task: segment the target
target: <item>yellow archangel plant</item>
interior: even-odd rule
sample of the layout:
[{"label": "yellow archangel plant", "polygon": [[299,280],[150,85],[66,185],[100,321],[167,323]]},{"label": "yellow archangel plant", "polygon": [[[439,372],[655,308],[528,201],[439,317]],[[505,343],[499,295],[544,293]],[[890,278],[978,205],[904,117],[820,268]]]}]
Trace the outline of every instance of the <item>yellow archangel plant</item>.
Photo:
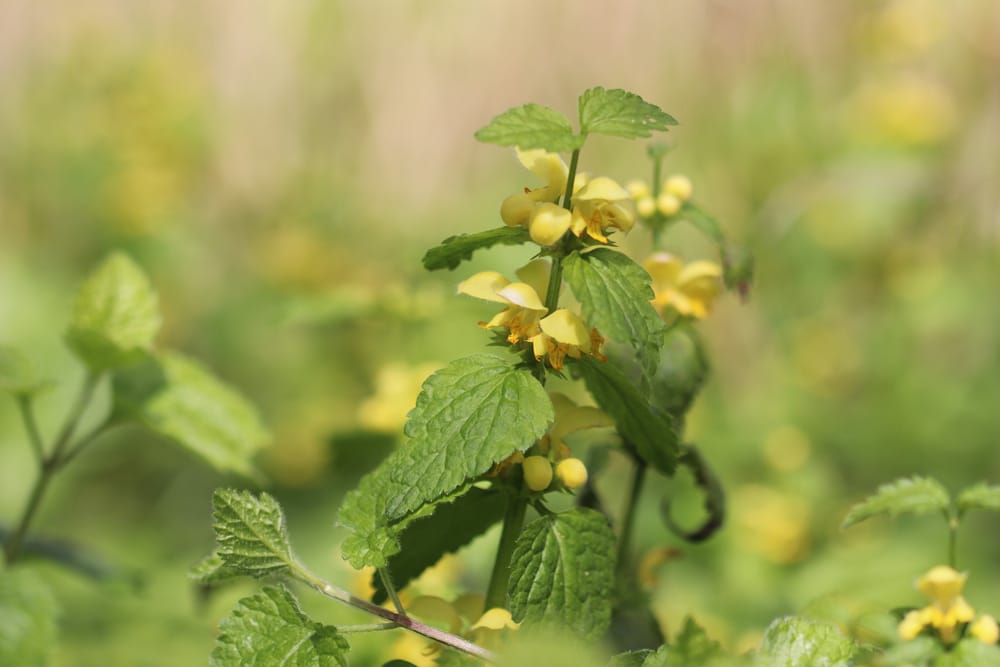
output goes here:
[{"label": "yellow archangel plant", "polygon": [[997,622],[991,615],[985,614],[976,619],[976,612],[961,595],[968,575],[942,564],[933,568],[916,581],[915,587],[932,601],[927,606],[908,612],[898,626],[898,632],[901,638],[909,641],[928,628],[946,644],[951,644],[961,637],[961,630],[967,626],[970,635],[988,644],[995,644],[1000,636]]}]

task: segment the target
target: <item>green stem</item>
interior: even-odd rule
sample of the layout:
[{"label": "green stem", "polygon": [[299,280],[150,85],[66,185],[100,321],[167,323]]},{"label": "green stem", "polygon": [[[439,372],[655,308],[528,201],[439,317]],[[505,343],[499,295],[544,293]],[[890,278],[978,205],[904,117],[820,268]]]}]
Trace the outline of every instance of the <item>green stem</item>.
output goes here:
[{"label": "green stem", "polygon": [[17,526],[4,543],[5,558],[8,565],[13,564],[20,556],[22,544],[35,517],[45,493],[52,478],[62,465],[62,455],[91,399],[101,375],[88,371],[80,391],[49,454],[45,457],[44,450],[39,444],[38,448],[43,454],[39,462],[38,474],[26,505]]},{"label": "green stem", "polygon": [[626,571],[628,557],[631,547],[631,543],[638,504],[646,474],[647,468],[645,462],[636,459],[632,477],[629,497],[622,523],[622,530],[619,540],[617,556],[617,568],[620,575]]},{"label": "green stem", "polygon": [[399,598],[396,590],[385,568],[377,568],[378,575],[394,606],[398,613],[405,614],[404,608]]},{"label": "green stem", "polygon": [[389,621],[396,626],[404,628],[459,651],[469,654],[489,662],[496,662],[498,658],[496,654],[465,639],[419,622],[405,615],[394,612],[357,597],[344,590],[329,583],[314,575],[297,563],[293,563],[291,569],[292,574],[301,581],[328,597]]},{"label": "green stem", "polygon": [[563,207],[568,210],[572,210],[572,199],[576,173],[579,159],[580,149],[575,149],[572,154],[568,174],[566,190],[564,194]]},{"label": "green stem", "polygon": [[550,314],[558,307],[559,295],[561,289],[563,268],[563,256],[560,252],[552,256],[552,262],[544,305]]},{"label": "green stem", "polygon": [[505,608],[510,566],[516,540],[520,533],[523,525],[528,503],[526,498],[518,496],[509,498],[495,561],[486,595],[485,606],[486,610],[498,607]]},{"label": "green stem", "polygon": [[337,631],[342,634],[355,633],[362,633],[382,631],[394,629],[401,626],[393,622],[385,622],[383,623],[378,623],[351,625],[337,625]]},{"label": "green stem", "polygon": [[955,516],[948,516],[949,535],[948,558],[948,565],[954,569],[957,568],[957,532],[959,525],[959,519]]},{"label": "green stem", "polygon": [[60,468],[65,466],[93,442],[113,427],[112,421],[106,421],[93,429],[76,441],[72,447],[61,457],[57,463]]},{"label": "green stem", "polygon": [[44,460],[44,447],[41,435],[34,415],[32,397],[26,394],[17,395],[17,402],[24,426],[27,432],[37,464],[41,466]]}]

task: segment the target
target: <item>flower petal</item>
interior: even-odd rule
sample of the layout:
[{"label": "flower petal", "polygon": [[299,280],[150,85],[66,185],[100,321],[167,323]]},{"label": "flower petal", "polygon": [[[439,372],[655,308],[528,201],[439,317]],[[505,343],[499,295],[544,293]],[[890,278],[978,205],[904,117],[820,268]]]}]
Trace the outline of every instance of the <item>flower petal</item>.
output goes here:
[{"label": "flower petal", "polygon": [[558,154],[548,152],[542,149],[522,150],[517,147],[516,151],[519,162],[546,183],[546,201],[553,201],[564,193],[568,175],[568,167]]},{"label": "flower petal", "polygon": [[515,283],[510,283],[501,289],[497,291],[497,295],[507,302],[529,310],[543,311],[547,310],[533,287],[523,282],[517,282]]},{"label": "flower petal", "polygon": [[532,287],[538,295],[546,294],[551,270],[551,262],[545,258],[539,258],[531,261],[516,270],[515,273],[522,282],[526,283]]},{"label": "flower petal", "polygon": [[458,292],[464,294],[488,301],[502,303],[509,303],[506,299],[498,296],[498,291],[509,285],[510,281],[501,274],[494,271],[484,271],[473,275],[458,285]]},{"label": "flower petal", "polygon": [[542,246],[551,246],[558,242],[570,227],[572,219],[572,215],[570,211],[553,203],[542,203],[535,206],[532,211],[529,222],[529,232],[532,240]]},{"label": "flower petal", "polygon": [[589,352],[591,342],[589,329],[578,315],[566,309],[560,309],[542,319],[539,323],[542,331],[560,343],[577,346],[584,350]]},{"label": "flower petal", "polygon": [[574,201],[592,201],[596,200],[613,201],[629,200],[630,196],[628,192],[612,179],[605,177],[597,177],[592,179],[573,196]]}]

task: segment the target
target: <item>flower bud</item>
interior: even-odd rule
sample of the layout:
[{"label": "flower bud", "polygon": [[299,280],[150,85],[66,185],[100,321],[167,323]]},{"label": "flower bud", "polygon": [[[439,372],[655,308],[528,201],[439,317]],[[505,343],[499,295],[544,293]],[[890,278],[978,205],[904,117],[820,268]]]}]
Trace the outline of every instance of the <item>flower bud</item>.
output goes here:
[{"label": "flower bud", "polygon": [[536,198],[534,198],[527,193],[517,193],[504,199],[501,205],[500,214],[503,221],[506,225],[514,227],[526,225],[536,202]]},{"label": "flower bud", "polygon": [[663,192],[657,197],[656,206],[660,213],[668,217],[675,215],[681,209],[682,203],[678,197],[668,192]]},{"label": "flower bud", "polygon": [[530,215],[529,232],[532,240],[542,246],[551,246],[558,242],[569,228],[572,220],[572,215],[570,211],[554,203],[541,203],[534,206]]},{"label": "flower bud", "polygon": [[691,181],[687,176],[681,175],[671,175],[664,183],[663,191],[676,197],[683,202],[688,200],[692,196],[693,186]]},{"label": "flower bud", "polygon": [[588,472],[583,462],[576,458],[568,458],[561,461],[556,468],[556,475],[565,487],[572,489],[577,489],[582,487],[586,484],[588,477]]},{"label": "flower bud", "polygon": [[639,179],[630,181],[625,184],[625,188],[634,199],[640,199],[651,195],[649,185],[645,182]]},{"label": "flower bud", "polygon": [[639,215],[643,218],[650,218],[656,212],[656,202],[651,196],[645,196],[639,198],[636,202],[636,208]]},{"label": "flower bud", "polygon": [[525,458],[522,464],[525,484],[532,491],[542,491],[549,487],[552,480],[553,474],[551,463],[546,457],[540,456],[530,456]]}]

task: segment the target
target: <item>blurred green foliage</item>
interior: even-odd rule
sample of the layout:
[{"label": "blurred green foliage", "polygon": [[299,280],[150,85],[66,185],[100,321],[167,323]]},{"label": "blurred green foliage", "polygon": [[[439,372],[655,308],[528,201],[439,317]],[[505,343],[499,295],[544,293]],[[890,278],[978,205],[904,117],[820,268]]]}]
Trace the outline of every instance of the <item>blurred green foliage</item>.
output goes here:
[{"label": "blurred green foliage", "polygon": [[[245,6],[106,3],[98,13],[74,6],[54,17],[18,0],[0,9],[0,343],[16,347],[59,386],[40,401],[41,428],[51,434],[82,373],[57,341],[81,277],[110,249],[125,249],[151,273],[165,317],[160,343],[190,351],[257,402],[276,438],[259,463],[285,508],[300,551],[332,580],[359,587],[368,580],[340,563],[333,521],[339,499],[392,443],[422,378],[445,361],[481,349],[483,306],[452,298],[455,282],[486,266],[508,273],[528,258],[506,247],[483,252],[461,273],[424,274],[419,257],[443,237],[496,225],[500,198],[522,184],[523,173],[504,152],[477,144],[471,134],[499,110],[529,98],[570,113],[574,92],[595,84],[634,89],[680,120],[665,169],[690,175],[698,196],[755,252],[756,278],[748,304],[728,298],[699,329],[713,372],[688,421],[688,436],[714,465],[731,501],[728,522],[718,538],[685,546],[667,532],[658,509],[666,493],[678,524],[697,526],[702,502],[690,479],[652,485],[638,518],[637,536],[660,621],[674,634],[688,613],[729,648],[752,647],[771,618],[798,610],[865,630],[865,615],[916,602],[911,580],[947,556],[944,530],[915,518],[838,531],[848,507],[895,477],[932,474],[953,492],[978,480],[1000,481],[1000,301],[995,297],[1000,267],[1000,95],[996,86],[1000,9],[988,0],[946,6],[929,0],[829,3],[621,3],[614,9],[570,3],[482,5],[316,2]],[[144,432],[111,435],[86,455],[42,507],[38,531],[88,545],[117,574],[96,582],[47,564],[42,570],[61,608],[56,664],[201,664],[210,651],[218,620],[245,589],[202,600],[185,573],[211,544],[210,491],[228,480]],[[972,515],[959,536],[959,567],[972,571],[966,597],[978,610],[1000,597],[996,519]],[[12,401],[0,402],[0,525],[9,524],[24,502],[32,460]],[[418,589],[447,596],[484,587],[491,535],[418,582]],[[650,176],[642,148],[597,140],[587,148],[621,179]],[[680,227],[668,238],[692,258],[709,251]],[[306,610],[333,623],[350,612]],[[626,246],[641,253],[649,241],[635,232]],[[384,655],[384,637],[373,640],[367,656]],[[148,646],[169,646],[169,654],[148,655]],[[606,470],[626,470],[612,455]]]}]

